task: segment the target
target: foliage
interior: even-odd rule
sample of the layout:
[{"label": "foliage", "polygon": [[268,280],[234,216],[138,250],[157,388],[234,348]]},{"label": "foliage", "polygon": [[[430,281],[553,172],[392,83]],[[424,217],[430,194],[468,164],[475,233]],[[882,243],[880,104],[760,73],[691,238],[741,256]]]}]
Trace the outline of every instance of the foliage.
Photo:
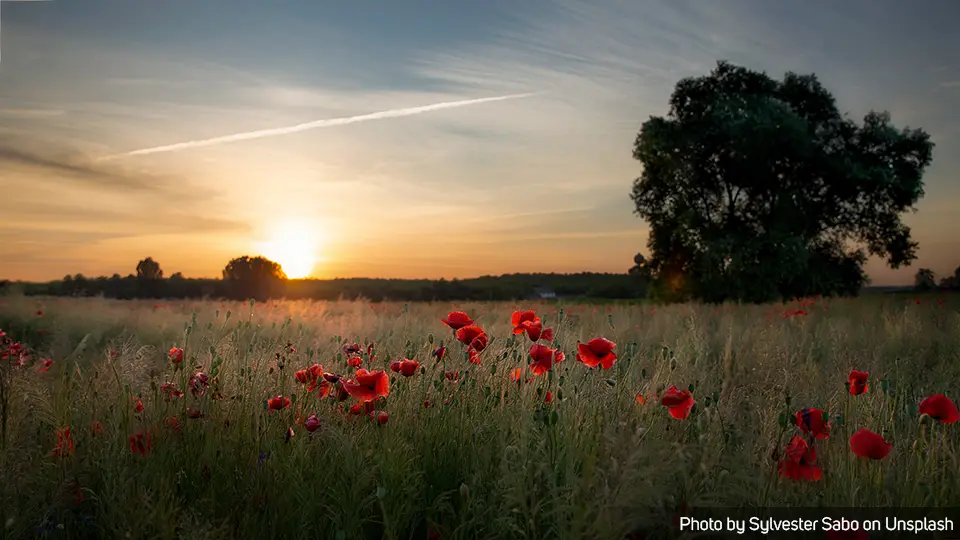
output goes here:
[{"label": "foliage", "polygon": [[239,299],[253,298],[261,301],[282,294],[284,282],[288,279],[286,275],[279,264],[275,262],[260,256],[255,257],[243,256],[231,260],[222,271],[222,278],[229,297]]},{"label": "foliage", "polygon": [[810,295],[855,293],[867,281],[862,267],[868,255],[883,257],[894,269],[914,260],[917,246],[900,217],[923,195],[922,175],[932,158],[933,144],[922,130],[896,129],[886,113],[869,112],[861,125],[841,115],[832,96],[813,75],[786,74],[781,82],[759,72],[721,62],[708,76],[680,80],[674,89],[667,117],[653,117],[644,123],[635,141],[634,157],[645,166],[632,191],[637,213],[651,224],[649,243],[653,295],[674,301],[695,298],[713,302],[728,300],[761,301]]},{"label": "foliage", "polygon": [[[960,368],[951,355],[960,345],[960,318],[953,298],[878,297],[756,306],[588,306],[573,304],[538,306],[540,317],[555,331],[554,344],[568,356],[547,375],[513,381],[509,374],[527,366],[528,338],[514,335],[510,312],[525,304],[469,303],[460,305],[492,336],[479,364],[471,364],[440,322],[448,305],[345,302],[191,302],[154,306],[152,302],[24,297],[0,299],[0,328],[29,345],[36,362],[12,373],[8,446],[0,451],[0,516],[5,538],[407,538],[465,538],[618,538],[655,525],[668,527],[680,509],[789,506],[850,507],[957,507],[960,500],[960,444],[956,427],[918,418],[917,405],[924,396],[954,391]],[[412,378],[391,373],[389,397],[375,408],[391,414],[384,426],[340,408],[336,398],[319,398],[296,381],[295,372],[318,362],[327,372],[350,373],[344,345],[359,343],[365,367],[381,369],[406,356],[422,364]],[[832,425],[829,438],[815,441],[822,481],[801,482],[779,477],[777,454],[799,431],[787,421],[806,406],[824,410]],[[589,369],[575,359],[578,345],[602,335],[616,343],[617,363],[607,370]],[[893,451],[880,462],[855,457],[847,439],[862,428],[893,442]],[[690,391],[696,402],[688,419],[675,420],[656,399],[673,385]],[[160,386],[169,381],[183,390],[197,368],[216,380],[206,394],[166,401]],[[855,396],[845,388],[851,368],[869,372],[869,388]],[[132,454],[129,437],[144,430],[153,436],[148,455]],[[268,411],[264,400],[279,394],[291,396],[291,407]],[[68,425],[75,443],[64,457],[53,456]],[[299,421],[315,413],[320,428],[311,433]],[[172,345],[184,349],[182,364],[171,362]],[[432,353],[441,342],[450,350],[441,362]],[[53,359],[51,371],[38,372],[41,358]]]},{"label": "foliage", "polygon": [[934,273],[931,269],[925,268],[920,268],[915,276],[915,288],[922,291],[927,291],[935,289],[937,287]]}]

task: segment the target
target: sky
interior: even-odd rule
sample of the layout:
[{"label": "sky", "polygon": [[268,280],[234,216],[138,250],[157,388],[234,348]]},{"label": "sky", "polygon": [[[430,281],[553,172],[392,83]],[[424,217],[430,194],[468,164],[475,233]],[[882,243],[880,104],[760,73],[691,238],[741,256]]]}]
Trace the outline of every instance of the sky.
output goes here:
[{"label": "sky", "polygon": [[[518,272],[626,272],[636,252],[646,252],[647,225],[633,213],[630,188],[643,169],[631,156],[636,133],[647,118],[666,114],[670,94],[679,78],[706,74],[722,59],[781,77],[784,72],[816,73],[844,111],[859,119],[870,109],[889,110],[896,125],[925,128],[936,144],[923,198],[907,221],[920,245],[918,261],[898,273],[873,260],[867,266],[874,285],[907,284],[920,266],[944,276],[960,263],[960,199],[960,35],[953,26],[960,16],[957,0],[811,0],[803,2],[756,0],[491,0],[485,1],[413,0],[336,2],[321,0],[60,0],[28,2],[1,1],[0,23],[0,278],[40,281],[77,273],[91,276],[133,273],[138,260],[151,255],[168,274],[215,278],[231,257],[263,254],[317,277],[463,277]],[[264,130],[258,137],[199,144],[181,144]],[[514,97],[432,109],[431,105],[505,96]]]}]

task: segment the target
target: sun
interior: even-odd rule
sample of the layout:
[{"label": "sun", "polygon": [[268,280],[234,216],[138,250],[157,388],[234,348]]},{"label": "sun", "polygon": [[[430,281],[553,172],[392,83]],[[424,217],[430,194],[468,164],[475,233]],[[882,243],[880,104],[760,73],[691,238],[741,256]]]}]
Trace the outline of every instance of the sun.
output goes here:
[{"label": "sun", "polygon": [[278,224],[273,227],[267,240],[257,245],[261,255],[281,265],[288,278],[299,279],[310,276],[319,260],[318,253],[320,246],[320,238],[318,227],[304,222],[296,222],[292,221]]}]

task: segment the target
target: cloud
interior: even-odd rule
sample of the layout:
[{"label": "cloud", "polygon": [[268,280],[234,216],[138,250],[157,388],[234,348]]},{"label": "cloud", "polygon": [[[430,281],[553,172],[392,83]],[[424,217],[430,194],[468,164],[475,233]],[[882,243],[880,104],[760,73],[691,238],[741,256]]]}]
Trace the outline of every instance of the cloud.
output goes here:
[{"label": "cloud", "polygon": [[940,83],[940,86],[945,88],[949,88],[960,87],[960,80],[957,80],[953,81],[945,81]]},{"label": "cloud", "polygon": [[19,108],[0,108],[0,116],[24,117],[29,118],[39,118],[64,115],[66,111],[59,109],[41,109]]}]

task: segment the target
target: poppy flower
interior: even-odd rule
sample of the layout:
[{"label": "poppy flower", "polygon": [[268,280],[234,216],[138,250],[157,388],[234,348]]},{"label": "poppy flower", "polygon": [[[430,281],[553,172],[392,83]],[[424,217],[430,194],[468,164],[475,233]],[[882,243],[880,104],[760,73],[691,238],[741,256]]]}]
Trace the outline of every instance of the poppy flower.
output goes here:
[{"label": "poppy flower", "polygon": [[403,376],[408,377],[415,375],[420,366],[420,363],[416,361],[408,359],[404,359],[403,361],[399,362],[399,371]]},{"label": "poppy flower", "polygon": [[918,411],[920,415],[926,415],[939,421],[948,424],[960,421],[960,413],[955,403],[946,396],[942,394],[936,394],[921,401]]},{"label": "poppy flower", "polygon": [[400,372],[400,362],[398,361],[394,361],[390,363],[389,367],[393,372],[398,373]]},{"label": "poppy flower", "polygon": [[209,376],[203,372],[197,372],[189,378],[189,382],[190,390],[193,395],[200,397],[204,395],[209,384]]},{"label": "poppy flower", "polygon": [[202,411],[188,407],[186,410],[186,414],[188,418],[195,419],[201,418],[203,415]]},{"label": "poppy flower", "polygon": [[280,410],[284,408],[289,407],[291,403],[290,399],[281,395],[277,395],[279,396],[272,397],[267,400],[268,408],[271,410]]},{"label": "poppy flower", "polygon": [[661,397],[661,405],[668,407],[668,411],[671,416],[676,419],[681,420],[688,418],[691,410],[695,403],[693,396],[688,390],[678,390],[676,386],[670,386]]},{"label": "poppy flower", "polygon": [[179,398],[183,396],[183,392],[179,390],[175,384],[170,382],[160,384],[160,390],[164,395],[166,401],[171,401]]},{"label": "poppy flower", "polygon": [[340,381],[340,377],[337,375],[332,373],[326,372],[324,372],[322,376],[328,383],[334,384]]},{"label": "poppy flower", "polygon": [[459,328],[456,332],[456,336],[457,340],[471,348],[481,352],[484,350],[488,342],[488,336],[481,327],[471,325]]},{"label": "poppy flower", "polygon": [[433,406],[433,403],[428,399],[427,398],[424,402],[424,408],[429,408]]},{"label": "poppy flower", "polygon": [[56,434],[58,441],[51,453],[51,456],[58,457],[64,457],[68,455],[72,455],[74,452],[74,444],[69,427],[65,427],[56,431]]},{"label": "poppy flower", "polygon": [[531,370],[535,376],[539,376],[551,370],[554,364],[563,361],[564,357],[564,353],[540,344],[534,344],[530,349],[529,353],[533,361],[530,365]]},{"label": "poppy flower", "polygon": [[515,382],[519,381],[522,377],[522,368],[516,368],[510,372],[510,377],[511,381]]},{"label": "poppy flower", "polygon": [[344,385],[343,380],[341,380],[337,387],[337,391],[336,397],[339,402],[341,402],[346,400],[351,396],[347,390]]},{"label": "poppy flower", "polygon": [[172,363],[176,364],[180,364],[182,361],[184,352],[182,348],[172,347],[169,352],[169,357]]},{"label": "poppy flower", "polygon": [[307,431],[311,433],[317,430],[320,426],[320,421],[316,415],[310,415],[304,422],[304,426]]},{"label": "poppy flower", "polygon": [[376,421],[379,425],[383,425],[387,423],[389,419],[389,413],[385,411],[379,411],[375,417]]},{"label": "poppy flower", "polygon": [[343,387],[349,395],[360,401],[368,402],[373,400],[380,396],[387,396],[389,393],[389,378],[383,370],[368,371],[364,369],[359,369],[356,373],[355,380],[349,380],[343,381]]},{"label": "poppy flower", "polygon": [[512,314],[511,321],[514,328],[512,332],[516,335],[523,334],[526,330],[527,326],[531,323],[540,321],[533,310],[527,310],[525,311],[516,311]]},{"label": "poppy flower", "polygon": [[132,453],[145,456],[150,452],[152,445],[152,434],[142,431],[130,436],[129,441],[129,446]]},{"label": "poppy flower", "polygon": [[357,354],[361,349],[360,345],[356,343],[351,344],[344,344],[343,349],[344,354],[348,355]]},{"label": "poppy flower", "polygon": [[828,418],[822,410],[813,408],[805,408],[795,413],[794,422],[803,433],[813,436],[818,439],[828,439],[830,428],[830,423]]},{"label": "poppy flower", "polygon": [[645,402],[645,398],[642,393],[638,393],[635,398],[635,401],[639,404],[644,404]]},{"label": "poppy flower", "polygon": [[182,425],[177,417],[166,417],[162,419],[163,424],[176,433],[180,433],[182,430]]},{"label": "poppy flower", "polygon": [[376,407],[376,400],[372,401],[357,403],[351,406],[349,413],[353,415],[364,415],[372,413]]},{"label": "poppy flower", "polygon": [[50,370],[52,366],[53,362],[53,360],[48,359],[40,361],[42,365],[38,370],[39,373],[44,373]]},{"label": "poppy flower", "polygon": [[547,391],[545,395],[544,403],[551,403],[553,399],[553,394],[551,391]]},{"label": "poppy flower", "polygon": [[137,397],[134,402],[134,408],[135,412],[139,413],[143,411],[144,410],[144,406],[141,399]]},{"label": "poppy flower", "polygon": [[447,350],[444,346],[441,345],[432,351],[432,356],[434,356],[438,362],[443,360]]},{"label": "poppy flower", "polygon": [[458,371],[446,371],[448,372],[444,372],[444,375],[448,381],[454,382],[458,381],[460,377],[460,372]]},{"label": "poppy flower", "polygon": [[94,436],[102,434],[106,431],[102,423],[98,421],[93,421],[91,424],[91,430]]},{"label": "poppy flower", "polygon": [[614,364],[617,358],[616,354],[612,350],[616,345],[615,343],[602,337],[592,339],[585,344],[579,343],[576,359],[591,368],[593,368],[599,365],[604,369],[610,369]]},{"label": "poppy flower", "polygon": [[348,366],[356,368],[362,365],[362,359],[358,356],[356,356],[351,358],[347,360]]},{"label": "poppy flower", "polygon": [[816,460],[816,453],[814,448],[808,444],[804,438],[799,436],[794,436],[785,449],[785,459],[781,460],[778,465],[779,475],[784,478],[795,480],[819,481],[822,477],[822,470],[815,464]]},{"label": "poppy flower", "polygon": [[862,372],[852,369],[848,376],[848,390],[851,395],[860,395],[868,391],[869,386],[867,382],[869,372]]},{"label": "poppy flower", "polygon": [[441,321],[450,328],[456,330],[472,325],[474,321],[464,312],[458,311],[450,312],[446,318],[442,318]]},{"label": "poppy flower", "polygon": [[481,363],[481,357],[479,352],[474,349],[470,348],[468,351],[468,359],[471,364],[480,365]]},{"label": "poppy flower", "polygon": [[852,452],[859,457],[862,457],[877,460],[884,458],[889,454],[892,448],[892,444],[888,442],[880,435],[865,429],[861,429],[850,437],[849,443]]}]

